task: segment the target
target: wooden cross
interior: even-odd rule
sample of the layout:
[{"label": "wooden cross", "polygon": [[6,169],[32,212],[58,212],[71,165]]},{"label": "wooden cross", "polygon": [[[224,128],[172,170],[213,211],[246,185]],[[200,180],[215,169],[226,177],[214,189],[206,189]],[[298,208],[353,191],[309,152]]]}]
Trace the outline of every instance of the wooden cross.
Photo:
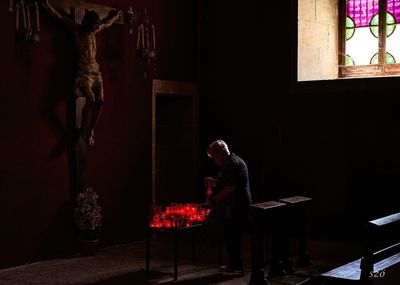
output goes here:
[{"label": "wooden cross", "polygon": [[[116,8],[104,6],[97,4],[84,0],[51,0],[51,4],[57,9],[62,10],[66,14],[71,15],[71,18],[74,19],[77,24],[80,24],[85,14],[85,10],[94,10],[99,16],[101,20],[106,17],[110,11]],[[123,24],[123,17],[121,17],[114,23]]]}]

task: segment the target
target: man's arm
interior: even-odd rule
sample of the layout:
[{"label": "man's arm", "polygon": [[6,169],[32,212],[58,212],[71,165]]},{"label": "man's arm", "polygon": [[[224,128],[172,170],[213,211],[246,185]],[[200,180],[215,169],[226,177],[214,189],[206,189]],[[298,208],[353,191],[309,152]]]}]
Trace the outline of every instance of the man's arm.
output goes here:
[{"label": "man's arm", "polygon": [[226,186],[219,192],[214,196],[214,200],[217,201],[223,201],[227,199],[232,196],[235,191],[236,191],[237,187],[238,186]]},{"label": "man's arm", "polygon": [[123,12],[120,10],[111,10],[107,16],[102,20],[100,25],[99,25],[98,29],[96,29],[95,33],[99,32],[107,28],[112,25],[115,21],[119,19],[123,16]]},{"label": "man's arm", "polygon": [[69,18],[63,15],[57,10],[55,9],[53,5],[50,4],[49,0],[45,0],[44,5],[44,6],[46,9],[48,11],[54,16],[62,20],[67,26],[71,28],[75,28],[76,24]]}]

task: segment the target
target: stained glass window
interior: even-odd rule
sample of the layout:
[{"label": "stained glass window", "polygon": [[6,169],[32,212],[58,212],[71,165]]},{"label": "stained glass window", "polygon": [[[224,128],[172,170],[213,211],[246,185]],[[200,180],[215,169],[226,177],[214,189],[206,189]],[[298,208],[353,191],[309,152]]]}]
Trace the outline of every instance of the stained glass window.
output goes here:
[{"label": "stained glass window", "polygon": [[[378,19],[379,9],[379,0],[348,0],[346,4],[346,56],[352,59],[352,61],[346,61],[346,65],[367,65],[371,64],[373,56],[378,53],[379,45],[378,35],[379,23]],[[347,36],[351,34],[351,37]]]},{"label": "stained glass window", "polygon": [[[380,7],[379,0],[346,0],[345,35],[345,45],[344,66],[350,66],[388,64],[400,63],[400,29],[398,26],[400,23],[400,0],[386,0],[382,1],[382,7]],[[379,15],[385,15],[384,21],[379,21]],[[384,59],[384,63],[379,62],[380,58]],[[386,32],[386,39],[379,39],[383,37]],[[379,26],[383,23],[382,27]],[[381,50],[381,56],[379,53]]]},{"label": "stained glass window", "polygon": [[388,0],[387,5],[387,13],[390,15],[391,19],[387,21],[388,30],[390,26],[390,29],[394,31],[390,34],[387,31],[386,48],[386,52],[390,54],[394,59],[389,61],[387,57],[386,62],[387,64],[396,63],[400,63],[400,27],[397,26],[400,24],[400,0]]}]

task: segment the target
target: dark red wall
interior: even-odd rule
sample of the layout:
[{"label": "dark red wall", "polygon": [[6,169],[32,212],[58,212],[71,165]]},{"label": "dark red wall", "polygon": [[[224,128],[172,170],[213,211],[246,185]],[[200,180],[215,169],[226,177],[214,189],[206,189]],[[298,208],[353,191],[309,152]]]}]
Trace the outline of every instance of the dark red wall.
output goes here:
[{"label": "dark red wall", "polygon": [[[71,255],[76,252],[76,233],[71,214],[71,199],[72,177],[71,148],[74,105],[73,84],[76,58],[72,36],[64,26],[41,9],[41,24],[40,43],[17,42],[16,38],[14,14],[8,11],[8,2],[3,2],[0,12],[3,35],[0,47],[0,88],[1,92],[0,101],[0,222],[1,226],[0,243],[0,268],[57,256]],[[103,76],[105,96],[105,104],[96,132],[96,146],[88,152],[87,182],[99,193],[104,219],[100,246],[105,246],[143,239],[148,201],[151,190],[151,78],[175,80],[195,81],[197,77],[197,1],[168,1],[154,0],[150,1],[135,1],[134,10],[141,11],[148,8],[150,20],[156,25],[158,49],[156,65],[149,68],[148,77],[144,79],[144,65],[135,57],[136,33],[130,36],[128,24],[115,25],[98,35],[98,52],[97,57]],[[132,3],[128,1],[104,2],[104,5],[126,10]]]}]

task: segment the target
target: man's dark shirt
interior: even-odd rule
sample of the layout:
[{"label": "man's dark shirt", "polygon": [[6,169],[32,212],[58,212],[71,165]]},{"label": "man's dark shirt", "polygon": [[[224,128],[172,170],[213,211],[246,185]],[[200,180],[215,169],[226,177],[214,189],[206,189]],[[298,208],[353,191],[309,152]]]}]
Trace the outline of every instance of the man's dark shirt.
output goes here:
[{"label": "man's dark shirt", "polygon": [[221,214],[226,218],[231,218],[240,219],[247,218],[249,207],[252,202],[251,192],[250,191],[248,171],[246,163],[238,156],[232,153],[222,167],[217,177],[215,194],[219,193],[224,188],[228,186],[235,186],[236,188],[232,196],[231,196],[225,200],[219,202],[219,207],[222,212]]}]

